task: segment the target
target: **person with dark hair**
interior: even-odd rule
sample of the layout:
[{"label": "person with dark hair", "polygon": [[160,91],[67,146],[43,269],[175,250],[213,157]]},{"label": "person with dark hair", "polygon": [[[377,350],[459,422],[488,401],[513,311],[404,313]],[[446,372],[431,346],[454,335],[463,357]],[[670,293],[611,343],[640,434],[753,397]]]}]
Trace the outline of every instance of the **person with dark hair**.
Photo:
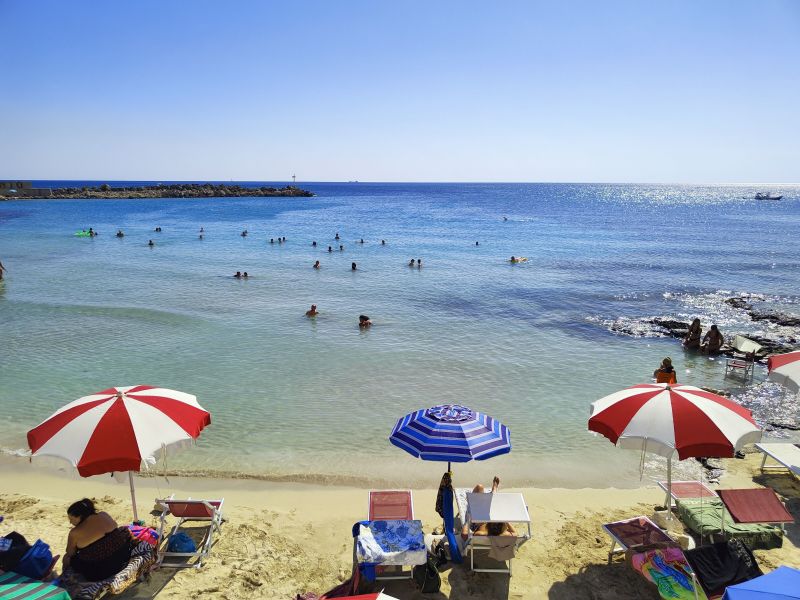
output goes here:
[{"label": "person with dark hair", "polygon": [[694,349],[699,348],[701,342],[702,326],[699,318],[695,318],[692,322],[683,341],[684,348],[689,349]]},{"label": "person with dark hair", "polygon": [[417,268],[421,268],[422,266],[422,262],[421,258],[418,258],[417,261]]},{"label": "person with dark hair", "polygon": [[[515,536],[516,532],[511,523],[501,522],[491,522],[489,523],[472,523],[471,527],[474,535],[505,536]],[[499,490],[500,480],[496,475],[493,479],[491,491],[487,493],[494,493]],[[464,523],[462,530],[462,539],[467,540],[469,536],[470,526]],[[485,487],[481,484],[477,484],[473,489],[473,493],[486,493]]]},{"label": "person with dark hair", "polygon": [[154,245],[154,243],[152,239],[150,241],[149,239],[148,246],[153,247]]},{"label": "person with dark hair", "polygon": [[232,277],[237,278],[241,278],[242,276],[241,272],[239,271],[237,271],[235,275]]},{"label": "person with dark hair", "polygon": [[700,349],[702,353],[709,354],[718,354],[724,342],[724,337],[715,324],[712,324],[709,330],[704,337]]},{"label": "person with dark hair", "polygon": [[367,315],[360,315],[359,318],[359,328],[363,328],[362,329],[371,327],[372,323],[370,319]]},{"label": "person with dark hair", "polygon": [[672,365],[672,361],[670,357],[665,357],[662,362],[660,367],[654,371],[653,376],[656,380],[656,383],[665,383],[673,385],[677,384],[676,372]]},{"label": "person with dark hair", "polygon": [[116,234],[115,233],[116,237],[120,238],[124,237],[125,234],[123,233],[121,229],[120,228]]},{"label": "person with dark hair", "polygon": [[386,241],[382,239],[381,241],[381,245],[386,245]]},{"label": "person with dark hair", "polygon": [[334,239],[338,241],[340,238],[339,233],[337,232]]},{"label": "person with dark hair", "polygon": [[351,265],[351,271],[355,271],[357,270],[357,266],[356,262],[352,262]]},{"label": "person with dark hair", "polygon": [[90,499],[85,498],[72,504],[67,510],[68,521],[74,526],[69,532],[66,550],[62,560],[64,568],[70,568],[90,581],[98,581],[112,576],[122,570],[127,564],[130,558],[132,546],[132,538],[127,527],[119,527],[112,517],[104,512],[98,512]]},{"label": "person with dark hair", "polygon": [[316,304],[312,304],[310,310],[306,311],[305,316],[310,317],[315,317],[319,314],[317,310],[317,306]]},{"label": "person with dark hair", "polygon": [[415,259],[412,258],[410,261],[408,266],[413,268],[415,265]]},{"label": "person with dark hair", "polygon": [[320,261],[318,260],[314,262],[313,268],[316,269],[320,269]]},{"label": "person with dark hair", "polygon": [[312,241],[312,247],[317,247],[317,243],[316,241]]},{"label": "person with dark hair", "polygon": [[329,244],[328,249],[329,254],[331,251],[332,253],[332,248]]}]

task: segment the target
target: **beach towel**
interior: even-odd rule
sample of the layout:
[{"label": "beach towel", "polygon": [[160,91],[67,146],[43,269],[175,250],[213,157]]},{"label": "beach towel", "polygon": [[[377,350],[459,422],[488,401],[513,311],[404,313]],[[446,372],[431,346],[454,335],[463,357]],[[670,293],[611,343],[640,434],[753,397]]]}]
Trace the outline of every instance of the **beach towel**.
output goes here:
[{"label": "beach towel", "polygon": [[638,551],[634,548],[628,551],[629,560],[632,568],[657,587],[660,597],[666,600],[706,600],[706,596],[702,589],[697,588],[697,595],[695,595],[695,585],[692,578],[693,571],[680,548],[671,547]]},{"label": "beach towel", "polygon": [[750,549],[741,540],[733,539],[728,541],[712,544],[685,551],[685,556],[690,563],[703,587],[709,595],[715,595],[723,593],[726,587],[760,576],[762,573]]},{"label": "beach towel", "polygon": [[514,536],[488,536],[490,547],[488,555],[491,559],[503,562],[513,559],[516,554],[516,547],[518,538]]},{"label": "beach towel", "polygon": [[783,530],[779,527],[768,525],[735,523],[730,514],[724,507],[720,498],[710,498],[696,499],[676,499],[677,512],[680,519],[690,530],[709,540],[714,536],[721,536],[723,529],[723,515],[724,517],[724,535],[726,539],[740,539],[752,548],[768,549],[781,547],[783,542]]},{"label": "beach towel", "polygon": [[356,548],[358,562],[375,565],[414,565],[425,564],[427,556],[421,521],[417,520],[409,521],[373,521],[360,523]]},{"label": "beach towel", "polygon": [[66,569],[63,573],[61,579],[64,585],[70,593],[73,600],[92,600],[106,592],[113,594],[120,594],[149,572],[149,568],[155,563],[157,556],[153,546],[146,542],[140,542],[132,549],[130,559],[123,569],[109,578],[95,582],[88,581],[82,576],[71,569]]}]

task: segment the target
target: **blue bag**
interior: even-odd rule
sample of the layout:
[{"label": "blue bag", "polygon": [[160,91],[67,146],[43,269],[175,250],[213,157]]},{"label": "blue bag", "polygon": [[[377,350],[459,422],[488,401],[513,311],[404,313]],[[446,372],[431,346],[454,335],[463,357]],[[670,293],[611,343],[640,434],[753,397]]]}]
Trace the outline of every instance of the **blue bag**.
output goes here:
[{"label": "blue bag", "polygon": [[192,538],[184,532],[178,532],[171,536],[168,543],[167,550],[168,552],[187,553],[191,553],[196,552],[196,545]]},{"label": "blue bag", "polygon": [[19,574],[34,579],[41,579],[50,569],[53,562],[53,556],[48,544],[39,539],[35,543],[20,560],[14,570]]}]

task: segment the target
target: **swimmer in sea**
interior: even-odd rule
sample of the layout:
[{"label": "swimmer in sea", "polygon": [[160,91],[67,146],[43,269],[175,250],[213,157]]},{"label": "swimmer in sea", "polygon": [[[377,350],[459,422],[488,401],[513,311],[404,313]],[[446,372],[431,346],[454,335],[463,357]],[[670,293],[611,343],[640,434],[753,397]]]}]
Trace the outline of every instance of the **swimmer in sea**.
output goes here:
[{"label": "swimmer in sea", "polygon": [[352,262],[351,265],[351,271],[356,271],[357,269],[357,264],[354,262]]},{"label": "swimmer in sea", "polygon": [[243,237],[246,237],[248,234],[247,230],[243,230],[240,235]]},{"label": "swimmer in sea", "polygon": [[313,304],[312,303],[310,310],[306,311],[305,316],[310,317],[315,317],[319,314],[317,310],[317,305]]},{"label": "swimmer in sea", "polygon": [[271,238],[270,240],[270,244],[274,244],[274,238]]},{"label": "swimmer in sea", "polygon": [[339,250],[342,251],[344,250],[344,246],[340,244],[339,246]]},{"label": "swimmer in sea", "polygon": [[285,244],[286,241],[286,239],[285,235],[282,239],[282,240]]},{"label": "swimmer in sea", "polygon": [[381,245],[385,245],[386,244],[385,240],[381,240]]},{"label": "swimmer in sea", "polygon": [[337,240],[337,242],[340,238],[338,231],[335,235],[335,240]]},{"label": "swimmer in sea", "polygon": [[249,277],[247,272],[243,272],[242,277],[243,278],[247,278]]},{"label": "swimmer in sea", "polygon": [[408,266],[412,268],[415,266],[415,259],[412,258],[409,263]]},{"label": "swimmer in sea", "polygon": [[363,314],[359,316],[359,328],[363,328],[362,329],[371,327],[372,323],[368,316]]},{"label": "swimmer in sea", "polygon": [[95,233],[93,229],[93,228],[90,227],[88,233],[90,237],[93,237],[97,235],[96,231]]},{"label": "swimmer in sea", "polygon": [[150,241],[149,239],[148,246],[153,247],[154,245],[154,243],[152,239]]},{"label": "swimmer in sea", "polygon": [[237,278],[241,278],[242,276],[241,272],[239,271],[237,271],[235,275],[232,277]]},{"label": "swimmer in sea", "polygon": [[204,233],[204,229],[202,226],[199,231],[200,233]]},{"label": "swimmer in sea", "polygon": [[204,234],[202,233],[199,234],[199,239],[202,240],[204,239]]},{"label": "swimmer in sea", "polygon": [[316,241],[312,241],[312,247],[317,247],[317,243]]},{"label": "swimmer in sea", "polygon": [[364,244],[364,242],[363,238],[361,238],[359,243],[362,244]]},{"label": "swimmer in sea", "polygon": [[329,253],[332,252],[332,247],[330,246],[328,246],[328,251]]},{"label": "swimmer in sea", "polygon": [[417,261],[417,268],[421,268],[422,264],[422,262],[421,258],[418,258]]},{"label": "swimmer in sea", "polygon": [[508,218],[504,216],[503,219],[503,221],[508,221]]},{"label": "swimmer in sea", "polygon": [[479,246],[479,242],[477,240],[475,243],[475,246]]},{"label": "swimmer in sea", "polygon": [[116,237],[120,238],[124,237],[124,232],[123,234],[122,230],[118,230],[117,234],[116,232]]},{"label": "swimmer in sea", "polygon": [[313,268],[315,269],[319,269],[320,267],[320,261],[318,260],[314,262]]}]

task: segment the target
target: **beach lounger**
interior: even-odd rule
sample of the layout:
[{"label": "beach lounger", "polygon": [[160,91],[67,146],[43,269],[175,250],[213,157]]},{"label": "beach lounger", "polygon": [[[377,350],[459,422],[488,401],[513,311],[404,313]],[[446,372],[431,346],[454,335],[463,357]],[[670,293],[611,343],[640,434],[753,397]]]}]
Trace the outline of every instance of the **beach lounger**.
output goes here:
[{"label": "beach lounger", "polygon": [[381,520],[414,520],[414,515],[412,490],[388,490],[386,491],[369,491],[369,501],[368,520],[372,521]]},{"label": "beach lounger", "polygon": [[[427,556],[421,520],[378,520],[374,521],[363,521],[355,524],[353,530],[355,558],[367,580],[410,579],[412,575],[414,566],[426,564]],[[377,567],[401,567],[399,571],[377,572]],[[407,572],[402,567],[411,567]]]},{"label": "beach lounger", "polygon": [[783,530],[778,526],[753,523],[736,523],[720,498],[689,498],[676,500],[678,518],[692,531],[699,535],[702,541],[722,541],[728,539],[739,539],[752,548],[768,549],[781,547],[783,542]]},{"label": "beach lounger", "polygon": [[[778,469],[787,469],[789,473],[800,478],[800,445],[789,443],[756,443],[755,446],[763,455],[761,466],[762,471]],[[768,457],[780,464],[777,465],[767,465],[765,464]]]},{"label": "beach lounger", "polygon": [[[223,522],[222,509],[224,499],[216,500],[196,500],[191,499],[179,500],[172,498],[155,501],[162,507],[158,535],[160,546],[158,552],[158,566],[181,568],[200,568],[204,559],[209,555],[213,542],[214,534],[219,533]],[[168,550],[170,541],[181,529],[183,525],[192,522],[206,523],[201,540],[196,543],[196,550],[192,552],[172,552]],[[178,519],[177,523],[170,529],[169,534],[165,536],[164,532],[168,525],[167,521],[170,516]]]},{"label": "beach lounger", "polygon": [[[530,516],[522,494],[505,492],[483,493],[467,492],[466,497],[466,522],[469,532],[465,547],[470,556],[470,570],[478,572],[505,573],[512,577],[512,563],[517,551],[531,536]],[[472,525],[492,522],[525,524],[528,533],[515,536],[500,536],[474,535]],[[476,552],[486,550],[490,558],[503,564],[502,568],[476,568],[474,557]]]},{"label": "beach lounger", "polygon": [[63,588],[34,579],[29,578],[11,571],[7,572],[0,571],[0,598],[12,598],[16,600],[70,600],[70,594]]},{"label": "beach lounger", "polygon": [[785,530],[785,523],[794,523],[794,519],[772,489],[766,488],[752,488],[750,489],[733,489],[719,490],[719,496],[735,523],[753,523],[779,525]]},{"label": "beach lounger", "polygon": [[696,579],[710,600],[721,598],[727,587],[749,580],[762,575],[761,571],[751,550],[741,540],[734,539],[727,541],[703,546],[683,552],[694,572]]},{"label": "beach lounger", "polygon": [[614,554],[621,553],[635,546],[650,546],[679,547],[678,543],[646,516],[640,516],[601,525],[603,529],[612,541],[608,554],[608,563],[610,564]]},{"label": "beach lounger", "polygon": [[708,600],[705,592],[696,580],[695,575],[682,550],[677,547],[668,547],[638,551],[634,548],[629,549],[626,555],[629,563],[634,570],[656,586],[660,597],[666,600]]},{"label": "beach lounger", "polygon": [[[673,481],[671,485],[670,493],[672,501],[672,506],[675,506],[675,501],[679,499],[694,498],[706,498],[717,497],[717,493],[703,482],[694,480],[696,481]],[[658,481],[659,487],[666,492],[668,488],[667,481]]]}]

